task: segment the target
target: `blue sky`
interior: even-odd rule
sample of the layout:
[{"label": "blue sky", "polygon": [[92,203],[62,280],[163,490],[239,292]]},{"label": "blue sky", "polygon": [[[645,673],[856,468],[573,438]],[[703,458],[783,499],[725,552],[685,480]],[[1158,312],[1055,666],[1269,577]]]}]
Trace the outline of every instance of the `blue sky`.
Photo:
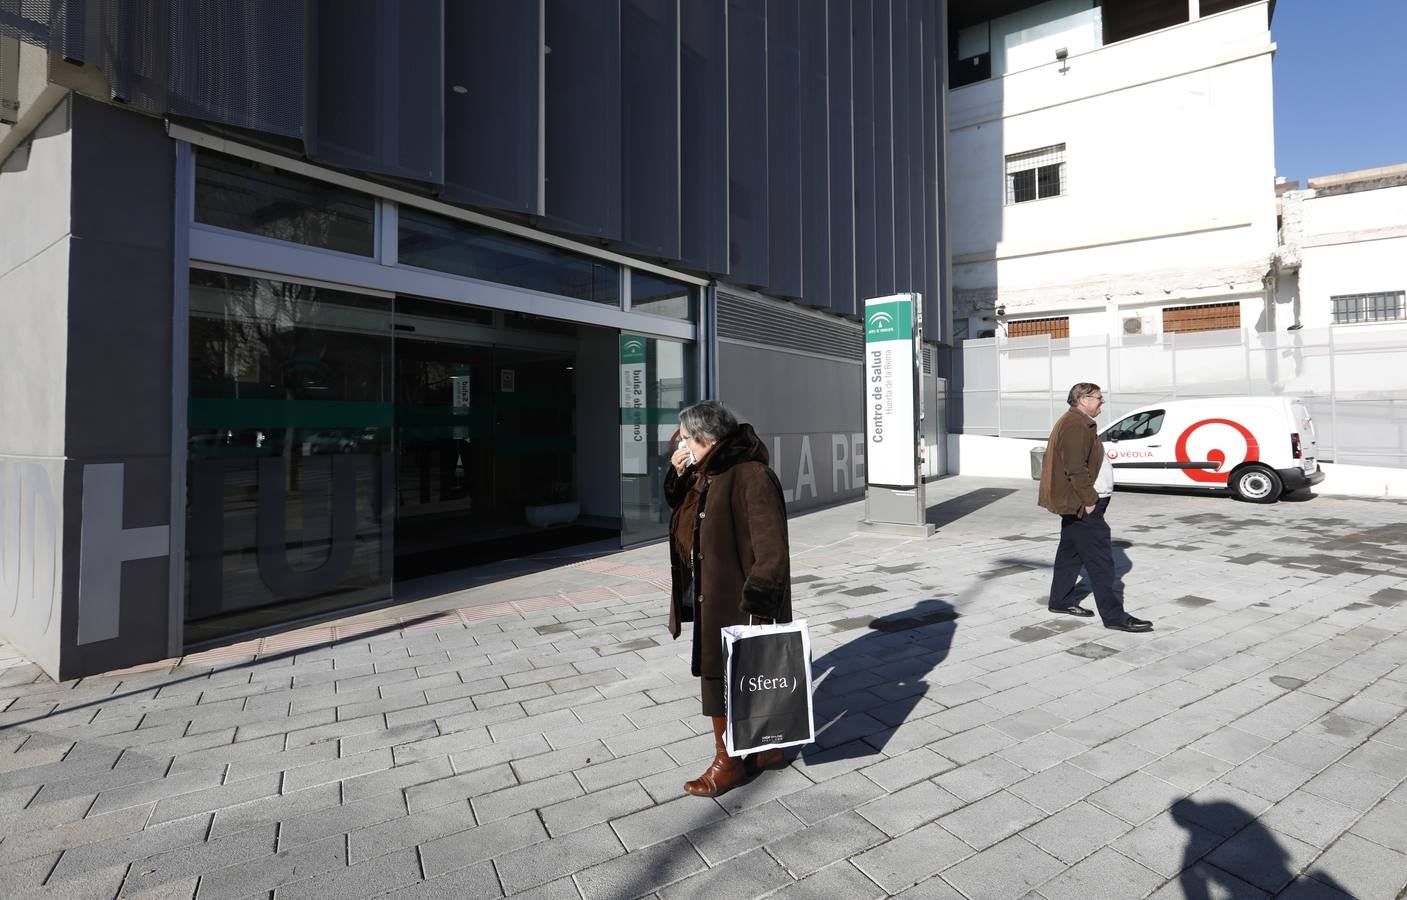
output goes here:
[{"label": "blue sky", "polygon": [[1278,0],[1271,33],[1279,48],[1274,61],[1275,120],[1277,173],[1292,180],[1407,162],[1407,46],[1407,0]]}]

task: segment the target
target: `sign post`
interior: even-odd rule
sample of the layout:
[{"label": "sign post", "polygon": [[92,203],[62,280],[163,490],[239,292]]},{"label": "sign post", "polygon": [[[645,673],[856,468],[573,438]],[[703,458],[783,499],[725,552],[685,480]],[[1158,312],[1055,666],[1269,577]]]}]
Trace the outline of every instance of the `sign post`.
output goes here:
[{"label": "sign post", "polygon": [[865,301],[864,393],[867,475],[865,515],[860,524],[862,529],[923,536],[932,535],[935,527],[927,523],[921,459],[921,373],[922,305],[919,293],[904,293]]}]

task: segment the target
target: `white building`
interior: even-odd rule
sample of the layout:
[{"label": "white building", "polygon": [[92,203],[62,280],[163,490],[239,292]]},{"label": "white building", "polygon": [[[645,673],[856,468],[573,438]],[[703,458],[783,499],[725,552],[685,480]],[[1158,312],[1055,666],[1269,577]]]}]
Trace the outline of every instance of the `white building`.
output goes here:
[{"label": "white building", "polygon": [[1285,330],[1293,321],[1278,322],[1270,298],[1276,242],[1272,85],[1271,2],[1238,0],[1050,0],[1044,3],[953,1],[950,8],[950,199],[956,337],[1041,335],[1072,337],[1237,329],[1253,331]]},{"label": "white building", "polygon": [[1407,326],[1407,163],[1393,166],[1309,179],[1308,190],[1287,190],[1281,195],[1282,225],[1276,295],[1277,305],[1292,311],[1293,323],[1308,329],[1344,329],[1399,330]]}]

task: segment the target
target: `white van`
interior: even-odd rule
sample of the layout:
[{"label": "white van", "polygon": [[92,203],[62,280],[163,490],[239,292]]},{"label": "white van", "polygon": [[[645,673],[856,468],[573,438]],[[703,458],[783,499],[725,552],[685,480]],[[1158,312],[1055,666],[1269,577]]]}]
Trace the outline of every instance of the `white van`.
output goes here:
[{"label": "white van", "polygon": [[1290,397],[1253,397],[1247,396],[1170,401],[1143,407],[1118,419],[1100,434],[1117,486],[1134,486],[1229,489],[1242,501],[1272,503],[1283,494],[1320,483],[1325,477],[1317,462],[1317,444],[1313,422],[1302,399]]}]

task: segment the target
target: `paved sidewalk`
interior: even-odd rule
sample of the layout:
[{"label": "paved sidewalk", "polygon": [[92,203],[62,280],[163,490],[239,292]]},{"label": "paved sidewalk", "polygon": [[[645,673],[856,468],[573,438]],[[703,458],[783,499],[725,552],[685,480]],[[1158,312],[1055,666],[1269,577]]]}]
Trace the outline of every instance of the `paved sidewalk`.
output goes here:
[{"label": "paved sidewalk", "polygon": [[372,615],[128,672],[56,685],[27,663],[0,664],[0,897],[530,897],[1100,898],[1183,897],[1402,898],[1407,873],[1407,503],[1321,497],[1259,508],[1220,498],[1118,493],[1110,511],[1132,613],[1156,621],[1154,635],[1128,635],[1044,611],[1057,522],[1034,505],[1034,484],[957,478],[930,486],[940,533],[926,541],[853,534],[858,504],[792,519],[797,614],[813,626],[820,738],[799,760],[715,801],[683,795],[712,752],[683,641],[665,634],[665,550],[659,545],[513,578]]}]

